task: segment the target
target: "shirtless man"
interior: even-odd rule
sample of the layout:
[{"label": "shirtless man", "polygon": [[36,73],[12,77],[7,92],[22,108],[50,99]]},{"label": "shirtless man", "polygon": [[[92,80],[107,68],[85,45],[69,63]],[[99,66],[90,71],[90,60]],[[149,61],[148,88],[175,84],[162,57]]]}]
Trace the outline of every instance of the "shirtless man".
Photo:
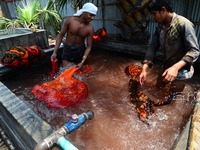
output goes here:
[{"label": "shirtless man", "polygon": [[57,53],[60,45],[65,34],[67,33],[67,35],[63,50],[62,59],[63,68],[66,68],[69,63],[72,62],[76,63],[78,65],[79,69],[83,69],[82,66],[86,64],[85,60],[86,60],[91,50],[92,46],[94,29],[92,25],[90,23],[94,18],[96,14],[98,9],[94,4],[90,3],[87,3],[83,5],[82,9],[81,9],[73,16],[67,18],[61,31],[56,40],[56,44],[54,50],[54,51],[51,57],[51,62],[53,59],[57,62]]}]

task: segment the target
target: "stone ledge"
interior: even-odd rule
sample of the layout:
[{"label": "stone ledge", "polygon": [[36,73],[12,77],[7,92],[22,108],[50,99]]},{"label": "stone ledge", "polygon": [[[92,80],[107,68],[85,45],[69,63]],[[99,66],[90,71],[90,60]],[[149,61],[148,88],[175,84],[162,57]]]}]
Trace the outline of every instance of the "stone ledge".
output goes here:
[{"label": "stone ledge", "polygon": [[0,97],[0,104],[1,102],[0,110],[1,126],[6,129],[4,129],[17,148],[22,149],[30,150],[34,149],[37,143],[41,141],[53,132],[54,130],[50,125],[43,120],[36,114],[22,101],[5,86],[0,82],[0,92],[1,90]]},{"label": "stone ledge", "polygon": [[[93,44],[93,49],[103,49],[115,52],[119,52],[127,54],[135,55],[136,56],[140,56],[144,57],[148,48],[148,45],[140,44],[136,44],[128,42],[123,42],[115,40],[110,40],[110,39],[108,40],[101,41],[94,43]],[[156,55],[157,56],[156,59],[163,59],[163,54],[161,50],[159,50]]]},{"label": "stone ledge", "polygon": [[197,96],[197,102],[195,106],[193,115],[192,116],[192,121],[191,125],[189,138],[188,145],[188,150],[195,150],[200,149],[200,91],[198,91]]}]

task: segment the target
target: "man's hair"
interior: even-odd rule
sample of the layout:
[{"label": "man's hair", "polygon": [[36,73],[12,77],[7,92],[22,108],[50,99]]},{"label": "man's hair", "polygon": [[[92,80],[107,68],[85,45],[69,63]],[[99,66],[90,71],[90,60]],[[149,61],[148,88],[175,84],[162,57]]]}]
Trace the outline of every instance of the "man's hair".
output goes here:
[{"label": "man's hair", "polygon": [[159,13],[162,9],[162,7],[165,7],[168,12],[173,12],[173,5],[172,0],[149,0],[148,3],[147,8],[150,12],[153,11],[159,11]]}]

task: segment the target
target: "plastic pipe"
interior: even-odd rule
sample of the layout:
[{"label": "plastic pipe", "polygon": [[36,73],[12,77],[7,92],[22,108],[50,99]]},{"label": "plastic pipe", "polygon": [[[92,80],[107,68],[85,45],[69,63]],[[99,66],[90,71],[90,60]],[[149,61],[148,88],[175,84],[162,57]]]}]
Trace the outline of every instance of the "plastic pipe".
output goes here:
[{"label": "plastic pipe", "polygon": [[60,137],[58,140],[58,145],[60,145],[63,149],[64,150],[78,150],[74,145],[65,138],[64,137]]}]

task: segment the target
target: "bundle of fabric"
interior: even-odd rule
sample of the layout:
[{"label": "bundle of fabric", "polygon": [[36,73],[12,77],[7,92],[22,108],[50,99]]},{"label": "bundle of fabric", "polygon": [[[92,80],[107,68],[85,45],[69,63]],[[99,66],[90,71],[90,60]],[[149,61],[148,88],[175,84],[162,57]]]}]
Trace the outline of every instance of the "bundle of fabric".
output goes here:
[{"label": "bundle of fabric", "polygon": [[59,109],[69,107],[76,106],[79,104],[80,104],[85,101],[88,95],[88,89],[86,84],[77,79],[73,78],[72,77],[75,71],[76,72],[78,69],[77,65],[67,70],[60,75],[54,80],[49,82],[43,83],[42,85],[38,85],[34,86],[31,92],[39,99],[45,101],[43,102],[47,102],[50,108]]},{"label": "bundle of fabric", "polygon": [[151,99],[150,99],[142,92],[138,90],[139,82],[139,76],[142,70],[143,69],[139,66],[135,65],[130,65],[125,68],[125,73],[132,78],[130,79],[129,84],[129,90],[130,100],[131,104],[135,107],[138,113],[139,119],[143,121],[144,122],[149,125],[148,120],[149,115],[151,115],[154,111],[152,107],[154,103]]},{"label": "bundle of fabric", "polygon": [[23,67],[27,67],[32,63],[34,63],[38,61],[39,60],[43,59],[44,55],[45,55],[44,51],[39,48],[40,47],[34,46],[27,47],[17,46],[13,46],[15,47],[11,47],[5,54],[1,61],[1,64],[9,66],[13,69],[17,69]]},{"label": "bundle of fabric", "polygon": [[135,65],[128,65],[125,69],[125,73],[131,78],[129,82],[129,92],[131,104],[135,107],[138,113],[139,119],[143,121],[144,122],[149,125],[148,121],[148,117],[154,113],[153,105],[154,106],[159,106],[168,104],[172,101],[173,97],[173,95],[169,95],[164,98],[165,99],[161,101],[157,103],[156,103],[147,96],[142,92],[138,90],[139,82],[139,76],[142,70],[143,69],[139,66]]},{"label": "bundle of fabric", "polygon": [[104,27],[99,29],[94,33],[93,37],[93,41],[96,42],[100,41],[107,38],[107,32],[105,28]]}]

